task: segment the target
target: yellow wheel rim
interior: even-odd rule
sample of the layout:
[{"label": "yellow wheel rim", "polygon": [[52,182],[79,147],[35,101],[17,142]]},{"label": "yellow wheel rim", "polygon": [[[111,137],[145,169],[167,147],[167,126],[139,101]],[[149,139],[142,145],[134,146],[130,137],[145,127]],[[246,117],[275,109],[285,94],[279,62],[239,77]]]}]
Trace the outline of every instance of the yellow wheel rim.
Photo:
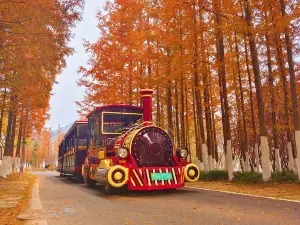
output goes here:
[{"label": "yellow wheel rim", "polygon": [[[200,175],[200,171],[197,165],[196,165],[192,163],[185,166],[184,171],[184,176],[186,181],[190,182],[194,182],[198,180],[199,180]],[[198,173],[197,177],[194,177],[196,173],[196,170]],[[189,168],[194,168],[192,169]]]},{"label": "yellow wheel rim", "polygon": [[[122,166],[118,165],[116,166],[111,167],[109,171],[108,172],[107,176],[108,182],[111,186],[116,187],[121,187],[125,185],[128,180],[128,169]],[[124,177],[122,176],[125,176],[123,181],[121,182],[116,182],[113,180],[119,181]],[[123,171],[125,175],[122,175],[122,173],[116,170],[120,170]],[[116,173],[114,175],[112,174],[116,171]]]},{"label": "yellow wheel rim", "polygon": [[118,181],[122,179],[123,176],[121,172],[116,172],[114,175],[114,179]]},{"label": "yellow wheel rim", "polygon": [[196,172],[193,170],[189,170],[188,175],[189,173],[190,178],[191,177],[195,176]]}]

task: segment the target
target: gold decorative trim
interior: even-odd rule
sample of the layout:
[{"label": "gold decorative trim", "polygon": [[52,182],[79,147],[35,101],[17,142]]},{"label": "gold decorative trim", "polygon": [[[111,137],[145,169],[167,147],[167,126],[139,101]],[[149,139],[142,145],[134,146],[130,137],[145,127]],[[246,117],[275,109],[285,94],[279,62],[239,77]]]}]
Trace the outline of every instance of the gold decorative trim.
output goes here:
[{"label": "gold decorative trim", "polygon": [[174,179],[175,184],[177,184],[177,180],[174,168],[172,168],[172,171]]},{"label": "gold decorative trim", "polygon": [[[169,180],[168,179],[168,184],[171,185],[171,181]],[[167,174],[169,172],[167,168],[166,169]]]},{"label": "gold decorative trim", "polygon": [[149,171],[150,170],[146,169],[147,178],[148,182],[148,185],[151,186],[150,175],[149,176]]},{"label": "gold decorative trim", "polygon": [[131,176],[131,184],[132,182],[133,186],[137,186],[136,185],[133,179],[132,178]]},{"label": "gold decorative trim", "polygon": [[141,186],[143,186],[143,184],[135,170],[134,169],[132,170],[140,185]]}]

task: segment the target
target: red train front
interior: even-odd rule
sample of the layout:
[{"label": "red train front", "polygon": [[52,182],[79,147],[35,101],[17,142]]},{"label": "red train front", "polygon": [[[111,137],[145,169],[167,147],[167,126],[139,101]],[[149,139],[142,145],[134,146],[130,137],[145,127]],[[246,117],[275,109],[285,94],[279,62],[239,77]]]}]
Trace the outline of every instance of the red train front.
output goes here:
[{"label": "red train front", "polygon": [[186,148],[182,148],[175,150],[171,139],[167,132],[161,128],[152,125],[152,95],[153,91],[149,89],[142,89],[141,93],[143,101],[143,108],[131,106],[120,105],[106,106],[98,108],[88,116],[89,120],[90,138],[89,137],[88,155],[82,167],[82,173],[86,183],[91,187],[99,183],[105,185],[106,192],[113,192],[121,189],[136,190],[151,190],[174,189],[183,187],[185,181],[192,182],[198,180],[200,175],[199,167],[187,161],[189,152]]}]

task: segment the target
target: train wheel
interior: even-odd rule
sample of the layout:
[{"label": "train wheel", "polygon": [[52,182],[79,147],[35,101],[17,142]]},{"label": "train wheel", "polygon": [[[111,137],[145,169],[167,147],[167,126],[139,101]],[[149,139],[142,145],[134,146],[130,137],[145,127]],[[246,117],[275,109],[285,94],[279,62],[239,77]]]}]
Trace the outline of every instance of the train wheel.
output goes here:
[{"label": "train wheel", "polygon": [[176,188],[171,188],[173,189],[168,189],[164,190],[164,192],[171,193],[176,191]]},{"label": "train wheel", "polygon": [[87,178],[86,180],[85,178],[85,182],[88,188],[95,188],[96,186],[96,181],[92,179]]},{"label": "train wheel", "polygon": [[124,193],[128,191],[127,185],[123,185],[125,186],[118,188],[111,186],[113,185],[107,184],[105,186],[105,192],[109,195],[121,194]]},{"label": "train wheel", "polygon": [[80,173],[76,173],[76,178],[78,183],[83,183],[84,182],[84,178],[83,177]]},{"label": "train wheel", "polygon": [[111,185],[110,184],[106,184],[105,187],[105,192],[109,195],[111,195],[116,194],[116,188],[115,188]]}]

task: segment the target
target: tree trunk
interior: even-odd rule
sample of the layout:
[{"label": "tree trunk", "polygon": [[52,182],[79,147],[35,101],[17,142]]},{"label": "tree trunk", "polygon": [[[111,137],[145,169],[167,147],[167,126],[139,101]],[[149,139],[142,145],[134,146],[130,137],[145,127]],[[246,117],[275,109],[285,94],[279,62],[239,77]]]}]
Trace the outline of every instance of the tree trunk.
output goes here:
[{"label": "tree trunk", "polygon": [[28,100],[26,110],[26,115],[24,131],[23,135],[22,152],[21,164],[20,171],[20,177],[22,180],[23,176],[23,172],[25,160],[25,151],[27,135],[28,124],[29,116],[30,100]]},{"label": "tree trunk", "polygon": [[[209,170],[208,166],[207,147],[205,143],[204,123],[203,118],[203,112],[201,96],[200,85],[198,69],[198,64],[199,66],[198,59],[199,56],[198,51],[198,36],[197,25],[198,27],[197,20],[197,16],[196,12],[195,7],[195,5],[193,9],[194,11],[194,59],[193,63],[194,75],[194,80],[196,103],[196,112],[198,117],[197,119],[200,126],[200,133],[199,137],[202,137],[200,138],[201,148],[201,153],[204,167],[204,171],[208,171]],[[204,32],[202,31],[201,31],[199,32]]]},{"label": "tree trunk", "polygon": [[8,113],[8,119],[6,135],[5,142],[4,152],[4,156],[12,157],[13,156],[13,152],[12,152],[10,147],[11,141],[12,130],[13,118],[13,113],[11,109],[10,109]]},{"label": "tree trunk", "polygon": [[[287,53],[289,69],[290,81],[291,91],[292,103],[293,111],[293,115],[295,131],[296,152],[297,152],[297,164],[298,176],[300,180],[300,124],[298,103],[298,99],[296,88],[296,82],[294,65],[292,49],[292,44],[290,38],[288,27],[285,27],[285,41]],[[280,0],[282,18],[286,16],[286,8],[284,0]]]},{"label": "tree trunk", "polygon": [[245,54],[246,65],[248,78],[249,88],[250,99],[251,113],[251,118],[252,126],[254,137],[254,141],[255,145],[257,141],[257,135],[255,119],[254,107],[253,100],[252,82],[250,69],[249,66],[249,57],[247,43],[246,39],[246,35],[244,35]]},{"label": "tree trunk", "polygon": [[224,103],[224,118],[225,116],[224,122],[226,134],[226,140],[224,140],[227,151],[225,156],[227,160],[227,165],[229,181],[233,179],[233,162],[232,158],[231,137],[230,121],[229,114],[229,107],[227,94],[227,90],[226,71],[224,58],[225,52],[224,47],[223,34],[221,30],[222,25],[221,18],[221,1],[219,0],[215,0],[214,2],[216,10],[216,19],[215,17],[216,22],[217,38],[217,59],[218,63],[220,66],[220,75],[222,86],[222,96]]},{"label": "tree trunk", "polygon": [[271,54],[270,45],[269,36],[270,35],[266,34],[266,40],[267,54],[268,74],[269,74],[268,78],[269,90],[271,98],[271,102],[272,120],[272,130],[274,146],[274,153],[275,158],[276,166],[277,171],[281,171],[281,165],[277,163],[281,161],[276,158],[277,157],[279,157],[279,155],[280,154],[275,154],[278,150],[278,153],[279,153],[279,147],[277,131],[276,126],[277,121],[276,117],[275,102],[274,85],[274,81],[272,67]]},{"label": "tree trunk", "polygon": [[178,92],[178,83],[179,82],[175,81],[175,120],[176,130],[176,134],[177,146],[179,147],[181,145],[180,138],[180,128],[179,123],[180,125],[179,118],[179,109]]},{"label": "tree trunk", "polygon": [[[198,135],[199,135],[200,151],[201,157],[202,155],[202,150],[203,152],[202,145],[200,145],[204,142],[203,138],[204,140],[203,116],[202,105],[201,101],[201,97],[199,81],[199,76],[197,68],[197,57],[198,59],[197,46],[196,48],[194,44],[194,55],[195,59],[193,63],[194,75],[195,96],[196,108],[197,120],[200,127]],[[202,160],[204,160],[203,158]]]},{"label": "tree trunk", "polygon": [[173,142],[174,142],[174,135],[173,124],[173,120],[172,103],[172,92],[171,81],[168,82],[169,86],[167,89],[167,114],[168,128],[168,132]]},{"label": "tree trunk", "polygon": [[[221,108],[222,122],[223,137],[224,143],[223,147],[225,156],[225,170],[227,170],[227,160],[226,156],[227,150],[227,145],[226,128],[226,124],[225,119],[226,121],[225,115],[224,104],[223,91],[222,82],[222,78],[221,73],[219,68],[218,70],[219,88],[219,92]],[[219,56],[218,43],[217,44],[217,57]]]},{"label": "tree trunk", "polygon": [[244,94],[242,81],[240,65],[240,54],[238,46],[236,31],[235,32],[235,47],[237,62],[238,76],[239,88],[240,94],[241,106],[243,121],[243,134],[244,153],[244,157],[245,167],[246,171],[250,171],[249,161],[248,144],[248,137],[247,124],[245,107]]},{"label": "tree trunk", "polygon": [[133,98],[132,83],[132,74],[130,74],[129,81],[129,105],[132,105],[133,103]]},{"label": "tree trunk", "polygon": [[[283,88],[284,93],[284,97],[285,123],[285,127],[287,138],[287,145],[290,146],[292,140],[291,135],[290,127],[289,110],[289,102],[288,93],[287,80],[286,78],[284,65],[283,58],[282,50],[279,42],[279,38],[275,31],[275,40],[277,55],[277,61],[281,77],[281,80]],[[293,160],[289,160],[289,164],[293,164]]]},{"label": "tree trunk", "polygon": [[261,79],[259,61],[256,46],[255,40],[255,36],[253,35],[251,30],[253,29],[252,20],[252,16],[248,0],[244,0],[245,4],[244,8],[246,17],[246,21],[248,28],[249,43],[251,52],[253,70],[254,74],[256,91],[256,95],[258,107],[259,124],[260,132],[260,137],[262,153],[263,178],[265,181],[270,179],[271,177],[270,158],[269,146],[268,144],[267,133],[266,125],[265,121],[264,102],[262,98]]},{"label": "tree trunk", "polygon": [[168,46],[167,51],[168,62],[167,75],[168,82],[167,93],[167,115],[168,129],[167,129],[170,136],[173,142],[174,142],[174,136],[173,123],[173,119],[172,102],[172,83],[170,79],[171,71],[171,59],[170,50]]},{"label": "tree trunk", "polygon": [[185,122],[184,115],[185,111],[184,96],[184,79],[183,74],[181,74],[181,78],[180,85],[181,86],[180,90],[181,106],[180,118],[181,124],[181,142],[183,146],[186,146],[185,131],[186,130],[185,127]]},{"label": "tree trunk", "polygon": [[185,107],[187,112],[186,115],[186,126],[187,124],[186,133],[186,140],[188,149],[190,149],[190,145],[189,134],[189,122],[188,103],[187,84],[185,84],[185,94],[186,92],[185,99],[186,104]]},{"label": "tree trunk", "polygon": [[16,127],[17,117],[16,112],[14,112],[12,120],[12,126],[11,135],[9,147],[10,148],[10,152],[14,153],[14,145],[15,141]]},{"label": "tree trunk", "polygon": [[[185,108],[184,93],[187,94],[184,90],[184,76],[183,72],[181,72],[180,81],[180,100],[181,104],[180,113],[181,131],[181,136],[180,138],[182,147],[183,146],[187,146],[185,134],[186,130],[185,125],[185,117],[184,119]],[[179,42],[180,55],[181,63],[183,60],[183,48],[182,43],[183,39],[182,30],[182,24],[181,13],[180,15],[180,44]]]},{"label": "tree trunk", "polygon": [[[204,29],[202,29],[200,33],[201,48],[202,73],[204,89],[204,106],[205,112],[206,132],[206,137],[207,142],[206,142],[208,158],[208,168],[207,168],[209,171],[212,170],[212,138],[211,117],[210,102],[209,89],[208,70],[206,62],[207,61],[206,52],[206,48],[204,40]],[[200,27],[202,28],[203,27],[202,14],[201,16],[200,23]]]},{"label": "tree trunk", "polygon": [[200,144],[201,143],[200,140],[199,127],[197,114],[196,109],[195,91],[195,88],[193,85],[193,91],[192,95],[193,99],[193,107],[194,123],[195,139],[196,151],[196,155],[200,161],[200,163],[203,163],[202,154]]},{"label": "tree trunk", "polygon": [[2,130],[3,122],[5,107],[7,91],[6,88],[4,90],[2,103],[1,107],[1,111],[0,118],[1,116],[0,121],[0,140],[2,140]]},{"label": "tree trunk", "polygon": [[16,157],[20,158],[21,143],[22,139],[23,127],[23,118],[22,111],[19,119],[20,121],[19,126],[18,137],[17,144],[16,153]]},{"label": "tree trunk", "polygon": [[210,96],[211,114],[211,118],[212,136],[212,142],[213,148],[212,146],[213,154],[212,152],[213,158],[213,169],[215,169],[218,162],[218,150],[216,134],[215,121],[215,107],[213,105],[213,99],[212,86],[211,75],[209,75],[209,86]]}]

